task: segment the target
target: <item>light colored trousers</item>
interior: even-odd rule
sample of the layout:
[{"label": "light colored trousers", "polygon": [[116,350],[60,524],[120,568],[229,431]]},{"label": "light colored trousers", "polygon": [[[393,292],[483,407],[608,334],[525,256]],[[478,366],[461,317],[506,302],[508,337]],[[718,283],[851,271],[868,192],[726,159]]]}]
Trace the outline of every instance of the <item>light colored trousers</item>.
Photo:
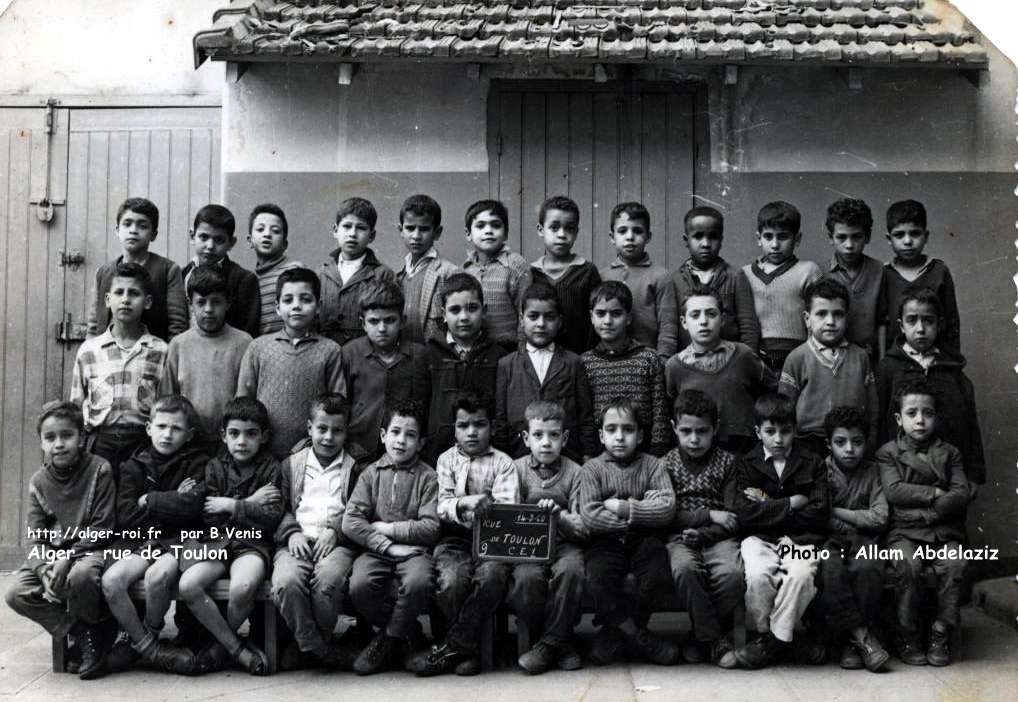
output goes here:
[{"label": "light colored trousers", "polygon": [[[815,547],[796,545],[788,536],[783,536],[776,542],[769,542],[755,536],[748,536],[742,542],[740,548],[744,565],[746,582],[745,604],[758,632],[763,633],[770,631],[775,638],[785,642],[792,641],[796,625],[817,592],[815,581],[818,564]],[[781,555],[780,550],[783,546],[793,550]]]}]

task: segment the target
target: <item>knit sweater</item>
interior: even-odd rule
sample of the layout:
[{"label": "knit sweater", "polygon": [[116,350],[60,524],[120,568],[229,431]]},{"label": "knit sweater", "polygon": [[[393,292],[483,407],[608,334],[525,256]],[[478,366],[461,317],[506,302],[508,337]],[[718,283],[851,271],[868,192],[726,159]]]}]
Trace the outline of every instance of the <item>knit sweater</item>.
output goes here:
[{"label": "knit sweater", "polygon": [[581,354],[594,346],[597,340],[592,327],[589,308],[589,298],[592,291],[602,280],[595,265],[588,260],[576,265],[571,265],[556,279],[547,275],[541,267],[543,258],[534,263],[531,270],[534,282],[545,282],[556,290],[562,313],[563,326],[555,341],[575,353]]},{"label": "knit sweater", "polygon": [[456,265],[436,255],[412,276],[407,276],[405,266],[396,275],[396,280],[402,287],[405,297],[403,336],[416,343],[425,343],[429,337],[443,332],[444,313],[440,301],[440,294],[445,281],[448,277],[461,271]]},{"label": "knit sweater", "polygon": [[[259,333],[261,302],[258,277],[255,273],[244,268],[225,256],[217,265],[221,273],[225,277],[230,294],[231,303],[226,316],[227,324],[254,337]],[[190,261],[182,271],[185,281],[196,266],[195,261]]]},{"label": "knit sweater", "polygon": [[[151,334],[167,342],[175,336],[185,331],[188,326],[188,313],[181,271],[177,263],[150,251],[143,266],[148,273],[152,284],[152,305],[142,313],[142,322]],[[105,302],[105,296],[108,292],[118,264],[122,262],[123,255],[113,261],[100,266],[95,275],[94,305],[90,311],[88,322],[88,337],[95,336],[105,331],[111,323],[110,311]]]},{"label": "knit sweater", "polygon": [[[199,486],[203,481],[209,458],[201,448],[188,444],[171,456],[162,455],[150,445],[142,447],[120,466],[117,489],[117,523],[120,530],[137,529],[147,534],[148,527],[156,527],[161,533],[147,543],[164,545],[181,541],[182,530],[192,530],[202,527],[203,494]],[[194,479],[196,486],[191,491],[182,493],[177,488],[188,478]],[[145,506],[139,506],[138,499],[145,495]]]},{"label": "knit sweater", "polygon": [[281,273],[289,269],[303,267],[301,262],[290,259],[284,254],[270,261],[258,261],[254,269],[259,281],[260,315],[259,330],[258,334],[262,335],[275,332],[282,329],[283,323],[276,312],[276,289],[277,281]]},{"label": "knit sweater", "polygon": [[[638,452],[628,461],[622,463],[605,452],[583,465],[580,492],[580,513],[584,524],[592,535],[624,534],[632,527],[643,529],[661,529],[671,524],[675,503],[675,495],[667,472],[658,458]],[[623,501],[623,517],[605,508],[604,503],[609,497]]]},{"label": "knit sweater", "polygon": [[666,358],[677,352],[678,318],[677,309],[670,275],[665,268],[653,265],[648,254],[640,262],[631,265],[618,258],[599,270],[602,280],[614,280],[624,282],[631,291],[633,298],[633,316],[630,328],[633,338]]},{"label": "knit sweater", "polygon": [[518,339],[519,312],[522,295],[531,281],[530,266],[523,257],[504,246],[494,259],[482,263],[477,252],[473,250],[462,266],[462,270],[478,279],[482,287],[485,306],[484,325],[487,336],[495,342],[508,346],[515,345]]},{"label": "knit sweater", "polygon": [[347,393],[343,376],[339,344],[318,335],[307,336],[294,345],[283,330],[274,334],[262,336],[251,342],[243,356],[237,382],[237,396],[253,396],[268,408],[271,426],[271,451],[278,459],[289,455],[293,446],[307,435],[307,418],[310,404],[321,392]]},{"label": "knit sweater", "polygon": [[[579,516],[581,482],[583,471],[582,467],[573,461],[563,456],[559,460],[554,472],[546,478],[542,478],[540,471],[546,469],[537,462],[531,454],[517,459],[514,463],[517,474],[521,504],[535,504],[545,499],[550,499],[563,510]],[[559,535],[571,541],[583,541],[587,536],[585,528],[577,531],[570,522],[559,519],[558,524]]]},{"label": "knit sweater", "polygon": [[613,352],[602,343],[583,354],[582,358],[593,395],[593,406],[594,416],[598,416],[602,409],[609,401],[623,397],[634,403],[638,413],[643,436],[640,450],[659,456],[664,454],[671,445],[672,439],[669,423],[670,413],[665,389],[663,364],[658,354],[635,340],[630,340],[629,345],[621,351]]},{"label": "knit sweater", "polygon": [[800,435],[824,435],[824,419],[827,413],[836,406],[844,405],[857,407],[867,413],[870,421],[870,436],[874,441],[877,433],[878,402],[874,377],[867,352],[857,345],[847,343],[840,348],[837,360],[832,364],[821,356],[818,350],[819,345],[811,340],[799,346],[790,353],[782,370],[778,391],[796,401],[796,414],[797,430]]},{"label": "knit sweater", "polygon": [[688,528],[697,529],[704,544],[709,545],[735,534],[722,526],[711,522],[710,510],[721,510],[734,511],[735,505],[736,473],[738,458],[734,455],[714,446],[706,455],[698,459],[683,455],[682,449],[676,448],[665,455],[661,460],[671,479],[676,498],[676,507],[673,529],[677,534]]},{"label": "knit sweater", "polygon": [[202,431],[206,440],[216,439],[220,434],[222,413],[227,402],[237,395],[237,380],[243,357],[252,340],[248,334],[225,324],[219,332],[210,335],[196,326],[171,340],[159,387],[159,394],[179,394],[189,398],[200,418]]},{"label": "knit sweater", "polygon": [[779,339],[805,341],[807,337],[803,316],[805,306],[802,296],[807,285],[820,277],[822,273],[817,263],[792,258],[771,273],[765,273],[757,262],[744,266],[741,271],[752,291],[755,311],[760,324],[762,348],[766,348],[765,341]]},{"label": "knit sweater", "polygon": [[[759,349],[760,335],[760,324],[755,310],[753,292],[748,282],[738,269],[733,269],[724,259],[718,259],[713,276],[705,286],[719,295],[724,309],[722,324],[721,338],[732,341],[738,341],[746,345],[755,352]],[[695,288],[703,286],[692,271],[692,262],[688,258],[671,277],[677,314],[681,319],[683,299]],[[679,323],[677,330],[678,336],[677,350],[684,348],[692,342],[688,333]]]},{"label": "knit sweater", "polygon": [[718,406],[720,419],[718,437],[723,442],[732,437],[753,437],[755,424],[754,405],[755,399],[765,391],[773,391],[777,384],[776,376],[747,345],[732,341],[735,350],[725,365],[714,372],[705,371],[683,362],[678,354],[671,357],[665,365],[664,373],[668,407],[672,406],[675,399],[682,391],[692,389],[703,391],[713,399]]},{"label": "knit sweater", "polygon": [[337,263],[340,250],[337,248],[331,252],[318,271],[321,284],[321,302],[319,314],[321,334],[341,345],[365,334],[361,321],[360,297],[369,286],[381,282],[395,282],[395,274],[391,269],[379,262],[373,250],[369,248],[365,251],[363,264],[348,280],[343,281],[338,272]]},{"label": "knit sweater", "polygon": [[49,562],[45,550],[70,550],[68,557],[74,559],[103,548],[112,538],[116,520],[114,476],[108,462],[100,457],[82,452],[76,464],[63,471],[51,465],[44,465],[30,477],[27,513],[26,546],[28,550],[26,566],[34,571]]},{"label": "knit sweater", "polygon": [[[945,263],[941,259],[932,258],[927,261],[921,274],[913,281],[906,280],[890,263],[885,265],[884,270],[882,298],[886,306],[878,317],[891,329],[897,329],[896,321],[902,293],[910,286],[922,286],[932,289],[938,296],[942,311],[942,318],[937,341],[941,347],[954,353],[960,353],[960,320],[953,277]],[[885,348],[889,349],[896,340],[896,334],[889,331],[885,341]]]}]

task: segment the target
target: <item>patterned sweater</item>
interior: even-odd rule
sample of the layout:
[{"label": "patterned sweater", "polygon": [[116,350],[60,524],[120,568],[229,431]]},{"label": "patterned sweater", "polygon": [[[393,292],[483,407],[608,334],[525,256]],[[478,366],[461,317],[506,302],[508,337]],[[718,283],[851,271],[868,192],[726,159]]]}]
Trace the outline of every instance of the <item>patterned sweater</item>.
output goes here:
[{"label": "patterned sweater", "polygon": [[598,415],[604,405],[615,398],[627,398],[635,404],[643,434],[643,441],[639,449],[657,456],[663,455],[671,445],[672,439],[669,424],[669,409],[664,381],[664,367],[658,354],[635,340],[630,340],[629,346],[620,352],[612,352],[602,343],[581,356],[593,395],[594,417]]},{"label": "patterned sweater", "polygon": [[[647,529],[661,529],[671,524],[675,503],[675,495],[667,472],[658,458],[638,452],[627,463],[619,462],[606,452],[583,465],[580,492],[580,513],[584,524],[592,535],[624,534],[632,527]],[[605,508],[604,503],[609,497],[623,500],[623,517]]]},{"label": "patterned sweater", "polygon": [[670,476],[675,493],[676,509],[673,525],[676,534],[687,528],[698,529],[705,546],[735,535],[722,526],[711,522],[709,511],[714,510],[735,511],[736,476],[738,459],[734,455],[716,447],[698,460],[683,455],[680,449],[676,447],[660,460]]}]

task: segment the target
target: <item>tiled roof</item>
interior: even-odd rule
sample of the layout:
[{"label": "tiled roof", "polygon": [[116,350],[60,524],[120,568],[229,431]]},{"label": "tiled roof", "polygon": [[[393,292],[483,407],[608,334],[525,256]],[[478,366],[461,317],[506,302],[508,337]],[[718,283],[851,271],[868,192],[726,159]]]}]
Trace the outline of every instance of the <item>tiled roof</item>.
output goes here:
[{"label": "tiled roof", "polygon": [[905,64],[983,68],[988,57],[970,23],[945,0],[532,0],[456,2],[452,0],[411,0],[270,2],[266,0],[235,0],[215,14],[213,27],[194,36],[195,60],[199,64],[207,58],[238,61],[268,60],[371,61],[400,58],[494,62],[534,60],[658,63],[784,64],[793,63],[876,66]]}]

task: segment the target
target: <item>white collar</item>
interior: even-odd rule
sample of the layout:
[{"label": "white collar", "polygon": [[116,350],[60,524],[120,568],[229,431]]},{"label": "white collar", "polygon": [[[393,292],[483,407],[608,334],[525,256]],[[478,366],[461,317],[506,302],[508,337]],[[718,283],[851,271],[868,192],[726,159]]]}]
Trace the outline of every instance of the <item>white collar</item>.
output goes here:
[{"label": "white collar", "polygon": [[313,448],[310,448],[309,455],[306,465],[307,468],[312,468],[322,472],[326,472],[342,465],[345,457],[345,449],[341,450],[339,454],[326,466],[322,466]]},{"label": "white collar", "polygon": [[548,346],[541,348],[533,346],[530,342],[526,342],[526,349],[528,353],[532,355],[537,354],[553,354],[555,349],[555,343],[551,342]]}]

